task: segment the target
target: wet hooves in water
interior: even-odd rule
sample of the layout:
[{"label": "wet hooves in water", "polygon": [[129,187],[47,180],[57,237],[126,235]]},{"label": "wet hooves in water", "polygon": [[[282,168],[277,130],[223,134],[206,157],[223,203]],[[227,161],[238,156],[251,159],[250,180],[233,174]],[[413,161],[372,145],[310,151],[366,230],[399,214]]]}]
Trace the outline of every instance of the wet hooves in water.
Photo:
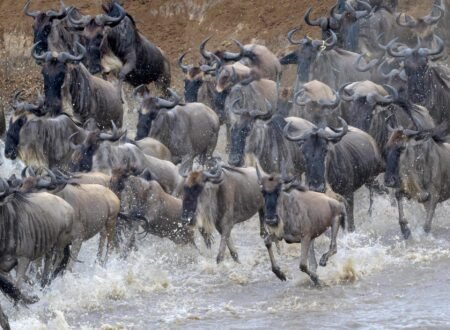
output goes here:
[{"label": "wet hooves in water", "polygon": [[323,255],[320,260],[319,263],[320,266],[325,267],[327,263],[328,259],[326,255]]},{"label": "wet hooves in water", "polygon": [[272,268],[273,273],[282,281],[286,281],[287,279],[284,273],[278,268]]},{"label": "wet hooves in water", "polygon": [[406,240],[411,236],[411,232],[407,224],[401,224],[400,227],[401,227],[401,231],[405,240]]}]

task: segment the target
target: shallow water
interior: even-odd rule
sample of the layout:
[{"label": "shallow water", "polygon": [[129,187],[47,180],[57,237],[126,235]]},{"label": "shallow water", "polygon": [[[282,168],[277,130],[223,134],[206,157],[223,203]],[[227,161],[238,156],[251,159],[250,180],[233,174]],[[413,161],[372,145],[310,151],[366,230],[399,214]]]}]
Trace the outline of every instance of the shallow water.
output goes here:
[{"label": "shallow water", "polygon": [[[281,254],[274,254],[288,277],[288,282],[280,282],[271,271],[269,258],[259,233],[259,224],[256,218],[236,226],[232,233],[242,264],[235,264],[227,253],[224,264],[216,265],[215,260],[218,249],[218,234],[212,249],[208,251],[197,236],[198,251],[192,247],[180,247],[167,240],[149,236],[139,241],[139,250],[132,253],[126,261],[113,254],[105,269],[95,263],[97,238],[87,242],[83,247],[73,273],[67,273],[42,292],[37,287],[27,289],[42,298],[35,305],[14,307],[2,296],[0,302],[9,318],[13,329],[103,329],[200,328],[209,329],[226,328],[253,329],[275,327],[303,329],[365,329],[428,328],[441,329],[450,328],[450,223],[449,219],[450,203],[438,206],[431,235],[425,235],[422,228],[425,211],[414,202],[408,203],[405,211],[412,230],[412,238],[407,243],[401,238],[396,209],[392,204],[390,196],[376,196],[373,216],[367,215],[368,193],[364,187],[356,195],[356,233],[348,234],[341,230],[338,239],[338,253],[332,257],[325,268],[319,267],[318,274],[323,283],[321,288],[313,287],[308,277],[299,271],[300,244],[281,244]],[[18,173],[22,167],[21,163],[7,161],[0,168],[0,177],[8,176],[13,172]],[[325,235],[316,241],[317,258],[328,249],[329,238]]]}]

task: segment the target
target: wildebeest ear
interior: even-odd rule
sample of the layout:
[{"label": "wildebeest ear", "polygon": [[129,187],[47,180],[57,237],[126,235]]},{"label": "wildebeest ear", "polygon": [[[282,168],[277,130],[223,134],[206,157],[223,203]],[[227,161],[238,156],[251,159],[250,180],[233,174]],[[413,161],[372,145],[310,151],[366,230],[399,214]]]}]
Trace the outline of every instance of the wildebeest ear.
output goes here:
[{"label": "wildebeest ear", "polygon": [[84,129],[89,131],[93,131],[97,129],[97,123],[95,119],[94,118],[90,118],[84,123],[83,127]]},{"label": "wildebeest ear", "polygon": [[146,85],[142,84],[134,89],[133,94],[134,98],[140,103],[144,100],[143,99],[150,96],[150,92]]}]

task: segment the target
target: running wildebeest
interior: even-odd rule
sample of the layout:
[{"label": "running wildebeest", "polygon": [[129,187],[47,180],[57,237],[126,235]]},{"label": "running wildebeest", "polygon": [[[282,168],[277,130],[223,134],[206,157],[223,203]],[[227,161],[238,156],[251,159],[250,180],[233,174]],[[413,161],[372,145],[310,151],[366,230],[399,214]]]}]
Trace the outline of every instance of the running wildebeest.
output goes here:
[{"label": "running wildebeest", "polygon": [[[331,241],[329,251],[323,255],[320,261],[320,266],[325,266],[329,258],[337,252],[336,240],[340,224],[344,226],[347,214],[344,204],[321,193],[310,191],[304,187],[297,185],[288,185],[287,189],[283,185],[284,181],[279,174],[263,175],[256,166],[260,188],[265,202],[264,213],[265,211],[264,222],[268,234],[265,238],[265,244],[269,254],[273,272],[280,280],[285,281],[286,277],[277,264],[272,249],[272,243],[283,240],[289,243],[301,243],[300,270],[309,276],[316,286],[320,283],[316,273],[317,265],[314,249],[314,239],[323,234],[331,226]],[[309,256],[309,268],[307,262]]]}]

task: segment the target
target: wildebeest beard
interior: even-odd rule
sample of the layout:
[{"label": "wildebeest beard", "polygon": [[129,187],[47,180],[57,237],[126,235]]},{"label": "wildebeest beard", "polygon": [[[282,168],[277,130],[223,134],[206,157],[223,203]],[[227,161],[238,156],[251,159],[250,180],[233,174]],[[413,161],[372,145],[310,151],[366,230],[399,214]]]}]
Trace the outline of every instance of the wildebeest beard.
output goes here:
[{"label": "wildebeest beard", "polygon": [[229,90],[223,90],[225,91],[221,92],[214,91],[214,104],[215,110],[217,114],[219,117],[220,122],[222,122],[225,118],[226,114],[225,113],[225,102],[227,97],[229,93]]},{"label": "wildebeest beard", "polygon": [[231,146],[229,156],[229,164],[235,166],[242,166],[244,162],[244,153],[246,144],[246,140],[248,136],[250,131],[251,131],[250,122],[249,122],[243,127],[238,126],[231,129]]},{"label": "wildebeest beard", "polygon": [[197,208],[199,196],[203,190],[203,186],[196,184],[192,186],[184,188],[184,192],[182,204],[182,222],[191,225],[196,225],[196,220],[195,216]]},{"label": "wildebeest beard", "polygon": [[88,146],[82,145],[79,150],[78,150],[73,154],[70,169],[73,172],[89,172],[92,170],[93,162],[93,157],[98,147],[97,145],[90,145]]},{"label": "wildebeest beard", "polygon": [[265,221],[268,225],[273,226],[277,226],[279,221],[279,218],[277,212],[277,208],[278,200],[280,192],[280,188],[277,188],[277,189],[271,192],[269,192],[263,191],[263,194],[265,203],[265,211],[264,209],[265,215]]},{"label": "wildebeest beard", "polygon": [[18,150],[18,146],[20,142],[20,131],[23,126],[27,121],[27,118],[24,116],[22,116],[13,122],[11,118],[10,123],[6,136],[5,145],[5,156],[9,159],[13,160],[17,158]]},{"label": "wildebeest beard", "polygon": [[184,84],[184,88],[185,92],[184,94],[186,103],[187,102],[197,102],[198,98],[198,94],[199,90],[203,84],[203,80],[199,79],[192,79],[194,80],[185,79]]},{"label": "wildebeest beard", "polygon": [[402,150],[401,146],[391,146],[387,148],[386,155],[386,161],[385,182],[386,186],[393,188],[399,188],[400,184],[399,163]]},{"label": "wildebeest beard", "polygon": [[429,97],[430,99],[432,85],[431,80],[431,75],[428,71],[428,67],[427,66],[423,67],[420,67],[413,70],[406,68],[405,69],[408,76],[408,92],[410,99],[413,103],[419,104],[423,104]]},{"label": "wildebeest beard", "polygon": [[150,112],[145,114],[139,113],[139,116],[137,126],[137,130],[135,140],[137,141],[145,138],[149,135],[152,125],[153,122],[157,116],[157,113],[153,112]]}]

